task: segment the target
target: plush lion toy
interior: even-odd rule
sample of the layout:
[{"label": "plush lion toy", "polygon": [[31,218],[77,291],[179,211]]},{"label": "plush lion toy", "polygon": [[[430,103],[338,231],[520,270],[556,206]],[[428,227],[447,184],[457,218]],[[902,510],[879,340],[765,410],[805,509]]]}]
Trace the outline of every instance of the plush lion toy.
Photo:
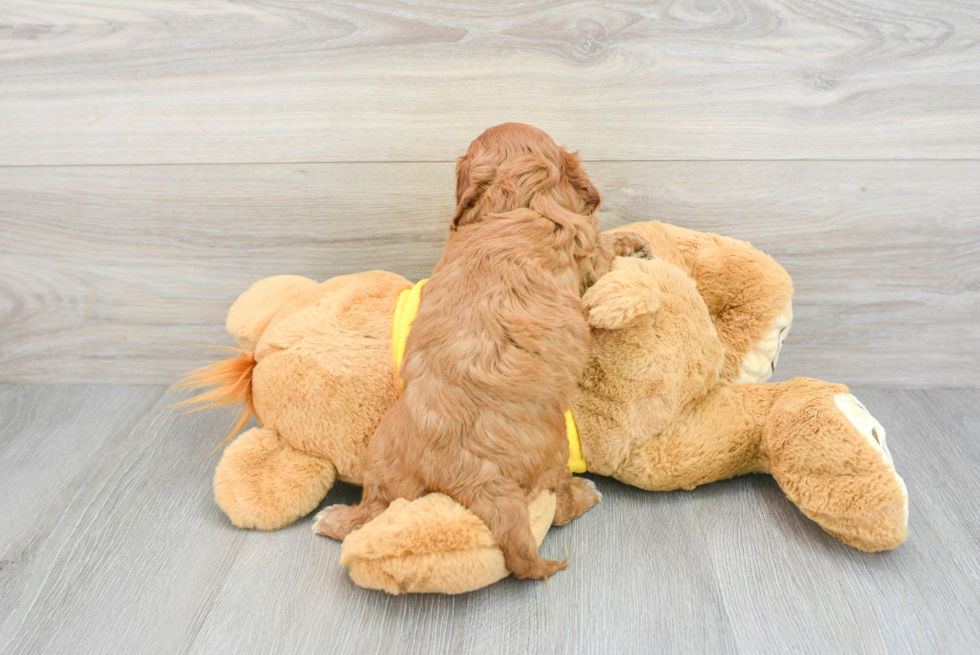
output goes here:
[{"label": "plush lion toy", "polygon": [[[884,429],[845,386],[804,378],[767,384],[792,319],[792,283],[783,267],[745,242],[650,221],[616,228],[640,233],[650,241],[653,259],[622,259],[583,296],[592,332],[589,363],[578,385],[569,440],[573,470],[586,470],[652,491],[685,489],[746,473],[769,473],[805,515],[844,543],[867,552],[895,548],[907,532],[907,491],[886,446]],[[183,386],[216,388],[188,402],[243,403],[241,429],[252,413],[260,426],[239,434],[224,451],[214,477],[215,499],[237,527],[270,530],[283,527],[314,511],[337,479],[358,484],[368,438],[401,391],[394,354],[400,345],[395,312],[412,295],[412,283],[393,273],[374,271],[337,277],[320,284],[298,276],[277,276],[257,282],[232,305],[226,325],[242,349],[239,356],[197,371]],[[444,495],[432,494],[412,502],[396,501],[382,515],[345,539],[341,558],[357,584],[396,593],[427,591],[454,593],[475,589],[507,576],[502,557],[487,528],[473,514]],[[545,492],[531,502],[532,527],[540,544],[551,522],[555,499]]]}]

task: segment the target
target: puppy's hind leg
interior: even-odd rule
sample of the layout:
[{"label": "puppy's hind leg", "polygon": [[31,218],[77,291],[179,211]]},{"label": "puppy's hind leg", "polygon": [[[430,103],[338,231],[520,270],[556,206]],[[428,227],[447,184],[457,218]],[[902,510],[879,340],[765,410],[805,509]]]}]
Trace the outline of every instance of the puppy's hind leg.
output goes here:
[{"label": "puppy's hind leg", "polygon": [[564,561],[560,562],[540,557],[530,526],[530,520],[525,492],[518,485],[502,481],[480,487],[458,500],[484,521],[497,541],[503,552],[507,568],[518,578],[546,579],[559,570],[565,569],[568,564]]},{"label": "puppy's hind leg", "polygon": [[358,529],[378,516],[387,508],[393,498],[404,498],[412,501],[422,495],[424,491],[423,485],[412,476],[404,476],[380,485],[375,482],[366,482],[360,504],[351,506],[338,504],[329,507],[316,514],[313,531],[315,533],[341,541],[350,533]]},{"label": "puppy's hind leg", "polygon": [[337,540],[342,540],[350,533],[358,529],[375,518],[385,510],[389,504],[387,501],[375,500],[373,501],[363,501],[357,505],[346,505],[338,504],[330,506],[318,513],[315,517],[313,532]]}]

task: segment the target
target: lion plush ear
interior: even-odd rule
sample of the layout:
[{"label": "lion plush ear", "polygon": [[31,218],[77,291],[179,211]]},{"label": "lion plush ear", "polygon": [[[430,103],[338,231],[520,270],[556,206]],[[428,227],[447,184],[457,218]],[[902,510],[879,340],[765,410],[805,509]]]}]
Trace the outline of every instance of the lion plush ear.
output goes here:
[{"label": "lion plush ear", "polygon": [[647,268],[649,261],[629,258],[619,258],[614,262],[612,270],[601,278],[583,295],[583,302],[587,311],[588,321],[592,327],[603,329],[621,329],[631,327],[644,317],[652,316],[659,310],[660,302],[655,285]]}]

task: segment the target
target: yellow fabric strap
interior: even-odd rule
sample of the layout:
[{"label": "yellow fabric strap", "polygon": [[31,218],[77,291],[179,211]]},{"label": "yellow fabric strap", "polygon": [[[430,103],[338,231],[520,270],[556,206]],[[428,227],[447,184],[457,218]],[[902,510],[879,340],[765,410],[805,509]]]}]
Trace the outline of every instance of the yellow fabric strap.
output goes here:
[{"label": "yellow fabric strap", "polygon": [[584,459],[576,423],[570,409],[565,411],[565,415],[566,427],[569,444],[569,458],[568,462],[569,468],[572,473],[585,473],[587,470],[587,465]]},{"label": "yellow fabric strap", "polygon": [[[420,302],[421,290],[427,280],[422,280],[411,288],[403,290],[398,296],[393,321],[392,341],[396,371],[400,371],[406,344],[412,323],[417,313]],[[587,465],[584,459],[576,423],[570,410],[566,410],[565,415],[566,427],[569,444],[569,468],[572,473],[583,473],[587,471]]]},{"label": "yellow fabric strap", "polygon": [[398,295],[393,321],[392,339],[396,371],[400,371],[406,343],[412,323],[417,313],[420,301],[421,290],[427,279],[423,279],[409,289],[404,290]]}]

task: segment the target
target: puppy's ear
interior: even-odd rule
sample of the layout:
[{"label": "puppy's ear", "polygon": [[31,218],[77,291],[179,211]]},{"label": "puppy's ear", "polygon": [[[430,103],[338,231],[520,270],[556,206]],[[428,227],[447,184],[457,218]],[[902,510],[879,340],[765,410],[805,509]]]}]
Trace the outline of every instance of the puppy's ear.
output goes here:
[{"label": "puppy's ear", "polygon": [[473,158],[468,154],[457,159],[456,166],[456,194],[457,206],[451,224],[450,231],[456,231],[464,215],[476,204],[484,190],[486,181],[478,181],[473,178]]},{"label": "puppy's ear", "polygon": [[645,262],[638,260],[617,260],[614,269],[599,279],[583,296],[583,303],[586,309],[589,324],[594,327],[604,329],[621,329],[633,326],[643,317],[655,315],[660,307],[660,301],[651,277],[644,269]]},{"label": "puppy's ear", "polygon": [[585,208],[583,214],[593,214],[601,204],[601,196],[582,168],[578,153],[570,153],[562,148],[564,168],[563,173],[583,201]]},{"label": "puppy's ear", "polygon": [[457,158],[456,162],[455,171],[456,185],[455,192],[457,204],[459,203],[468,187],[469,187],[471,157],[467,154]]}]

